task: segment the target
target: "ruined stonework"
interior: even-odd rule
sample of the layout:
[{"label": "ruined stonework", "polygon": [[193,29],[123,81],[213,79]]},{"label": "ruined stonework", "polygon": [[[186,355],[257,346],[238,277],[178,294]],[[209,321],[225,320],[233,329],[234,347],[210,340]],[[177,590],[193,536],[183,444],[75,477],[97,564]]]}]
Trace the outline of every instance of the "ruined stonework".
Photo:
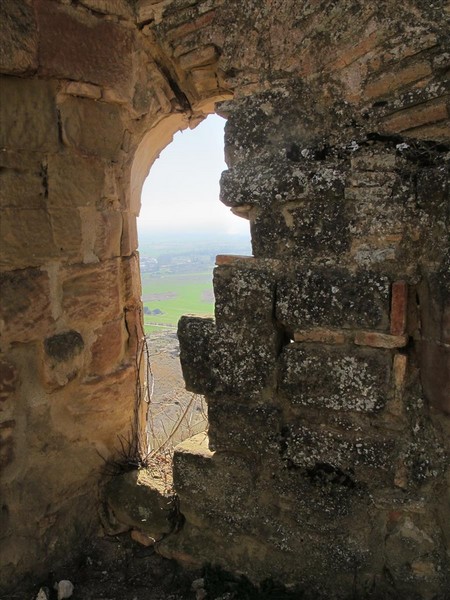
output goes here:
[{"label": "ruined stonework", "polygon": [[221,178],[221,200],[238,215],[251,221],[253,257],[218,257],[215,273],[216,320],[184,317],[178,326],[187,388],[207,396],[210,436],[185,441],[174,456],[174,480],[185,525],[159,543],[159,552],[187,563],[213,562],[258,581],[267,577],[300,585],[315,598],[368,597],[443,600],[449,587],[450,312],[449,203],[448,6],[441,0],[373,3],[365,0],[320,1],[186,0],[4,0],[0,5],[1,134],[0,149],[1,261],[0,340],[1,588],[12,589],[25,574],[37,577],[81,551],[85,540],[99,532],[98,501],[105,481],[104,460],[117,457],[118,437],[145,426],[136,402],[142,327],[136,228],[141,186],[153,161],[179,128],[192,127],[214,110],[227,118],[225,152],[228,168]]}]

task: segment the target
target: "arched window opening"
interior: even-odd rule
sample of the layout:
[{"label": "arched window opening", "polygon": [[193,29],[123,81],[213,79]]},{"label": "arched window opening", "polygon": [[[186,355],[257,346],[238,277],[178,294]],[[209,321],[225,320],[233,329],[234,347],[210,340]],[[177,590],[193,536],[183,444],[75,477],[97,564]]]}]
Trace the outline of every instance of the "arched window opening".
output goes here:
[{"label": "arched window opening", "polygon": [[212,114],[193,130],[179,131],[155,162],[143,186],[138,229],[145,333],[149,350],[150,366],[153,377],[153,391],[148,425],[151,450],[169,449],[180,441],[207,429],[207,417],[203,398],[186,391],[181,371],[178,342],[176,333],[178,320],[183,314],[214,315],[214,296],[212,282],[212,274],[216,254],[251,254],[249,222],[236,216],[219,201],[219,181],[221,172],[227,167],[224,161],[224,119]]}]

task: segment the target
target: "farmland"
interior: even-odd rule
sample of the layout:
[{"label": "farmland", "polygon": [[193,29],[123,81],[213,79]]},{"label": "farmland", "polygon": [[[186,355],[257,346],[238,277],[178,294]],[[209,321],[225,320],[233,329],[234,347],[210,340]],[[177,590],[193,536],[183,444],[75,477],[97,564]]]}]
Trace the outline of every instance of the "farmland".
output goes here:
[{"label": "farmland", "polygon": [[248,238],[237,236],[211,236],[207,234],[193,236],[148,236],[142,235],[139,248],[141,267],[142,297],[144,309],[144,318],[145,330],[147,334],[165,331],[172,332],[176,330],[178,321],[183,314],[191,314],[212,316],[214,312],[214,299],[212,283],[212,275],[216,254],[252,254]]},{"label": "farmland", "polygon": [[142,297],[144,308],[144,321],[146,333],[156,332],[161,329],[176,329],[179,318],[184,314],[212,315],[214,311],[214,303],[212,287],[212,271],[208,270],[203,272],[167,274],[162,275],[149,273],[142,273]]}]

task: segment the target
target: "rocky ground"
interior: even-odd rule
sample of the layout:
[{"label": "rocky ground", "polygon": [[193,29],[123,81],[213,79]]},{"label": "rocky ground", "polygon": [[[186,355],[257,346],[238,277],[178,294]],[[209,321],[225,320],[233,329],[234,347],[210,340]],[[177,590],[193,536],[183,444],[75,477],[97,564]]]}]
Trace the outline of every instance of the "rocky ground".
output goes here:
[{"label": "rocky ground", "polygon": [[54,584],[62,579],[66,579],[72,582],[74,587],[71,600],[302,600],[312,600],[301,592],[290,591],[269,582],[257,589],[244,578],[232,576],[212,567],[207,567],[200,571],[185,571],[173,561],[163,558],[156,553],[153,547],[144,547],[132,541],[128,533],[116,536],[97,538],[86,548],[86,552],[79,563],[60,568],[26,590],[21,590],[1,598],[1,600],[42,600],[58,600]]}]

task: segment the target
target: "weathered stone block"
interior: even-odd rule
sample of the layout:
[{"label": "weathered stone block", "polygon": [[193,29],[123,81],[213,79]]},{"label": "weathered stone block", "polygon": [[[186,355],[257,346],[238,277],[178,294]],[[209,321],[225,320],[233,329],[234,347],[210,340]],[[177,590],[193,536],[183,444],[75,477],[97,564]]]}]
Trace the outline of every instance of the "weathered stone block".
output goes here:
[{"label": "weathered stone block", "polygon": [[63,130],[63,138],[65,143],[76,148],[83,153],[111,159],[115,159],[121,146],[123,134],[123,128],[120,108],[116,105],[99,102],[90,99],[82,98],[68,97],[60,104],[61,119]]},{"label": "weathered stone block", "polygon": [[27,171],[22,171],[10,169],[0,169],[0,207],[3,209],[13,208],[32,209],[41,209],[45,208],[45,190],[43,178],[43,172]]},{"label": "weathered stone block", "polygon": [[151,537],[156,541],[172,530],[171,514],[174,510],[174,497],[166,491],[163,481],[154,478],[149,470],[143,469],[115,476],[108,482],[105,492],[105,499],[117,520],[130,528],[136,528]]},{"label": "weathered stone block", "polygon": [[0,105],[0,147],[16,149],[45,151],[56,150],[58,146],[58,118],[55,99],[55,85],[51,82],[34,79],[24,79],[9,77],[2,77],[0,83],[2,94],[2,101]]},{"label": "weathered stone block", "polygon": [[211,526],[220,523],[226,525],[227,532],[249,532],[254,525],[258,512],[255,500],[255,491],[252,475],[252,461],[235,453],[212,453],[202,443],[207,436],[200,434],[187,440],[176,447],[173,461],[175,489],[180,499],[180,510],[190,523],[199,526]]},{"label": "weathered stone block", "polygon": [[250,406],[230,401],[226,398],[208,400],[208,426],[209,446],[211,450],[218,451],[244,452],[261,457],[268,454],[277,454],[279,449],[280,437],[281,415],[279,409],[269,405],[257,406]]},{"label": "weathered stone block", "polygon": [[109,372],[116,370],[124,354],[125,341],[127,337],[123,319],[121,319],[107,324],[94,331],[96,339],[91,348],[91,361],[89,369],[90,374],[94,376],[103,375]]},{"label": "weathered stone block", "polygon": [[111,321],[118,317],[121,312],[120,281],[120,267],[118,259],[113,259],[108,261],[90,265],[77,265],[65,268],[62,275],[63,280],[62,287],[63,294],[62,299],[62,306],[67,318],[76,323],[90,323]]},{"label": "weathered stone block", "polygon": [[[76,387],[77,393],[58,394],[56,401],[51,404],[51,420],[57,433],[65,438],[69,444],[74,445],[82,451],[88,460],[92,461],[92,454],[96,455],[96,449],[106,458],[116,456],[120,450],[119,437],[125,440],[130,438],[131,421],[135,408],[136,371],[134,366],[125,366],[102,377],[91,378]],[[86,444],[90,448],[90,452],[86,450]],[[143,414],[139,414],[139,418],[143,419]],[[143,421],[138,424],[142,425]]]},{"label": "weathered stone block", "polygon": [[45,335],[53,321],[50,302],[50,287],[48,275],[37,269],[27,269],[0,274],[0,283],[2,291],[0,295],[0,322],[2,337],[5,342],[11,341],[26,342],[38,339]]},{"label": "weathered stone block", "polygon": [[276,365],[276,361],[281,343],[281,334],[273,328],[271,330],[267,329],[261,335],[255,336],[253,330],[232,324],[220,328],[213,337],[210,344],[211,352],[210,356],[213,386],[210,390],[211,395],[245,396],[249,399],[257,396],[264,388],[270,384]]},{"label": "weathered stone block", "polygon": [[344,347],[317,347],[295,344],[291,344],[284,349],[280,358],[279,389],[292,406],[305,406],[330,409],[338,411],[377,412],[384,407],[391,394],[391,376],[392,358],[390,352],[355,350]]},{"label": "weathered stone block", "polygon": [[19,378],[18,371],[15,365],[5,358],[0,357],[0,413],[7,415],[12,408],[14,397],[19,384]]},{"label": "weathered stone block", "polygon": [[281,278],[277,287],[276,317],[287,328],[292,331],[309,327],[356,328],[387,329],[389,321],[389,308],[390,288],[388,279],[380,274],[360,271],[354,274],[339,268],[333,269],[323,267],[312,270],[297,271],[294,275]]},{"label": "weathered stone block", "polygon": [[135,215],[128,212],[123,212],[122,215],[123,222],[122,227],[121,248],[121,252],[122,256],[127,256],[131,254],[136,251],[138,247],[137,230],[137,220]]},{"label": "weathered stone block", "polygon": [[179,64],[182,69],[186,70],[214,63],[218,57],[218,52],[216,46],[212,45],[208,45],[196,49],[184,54],[179,57]]},{"label": "weathered stone block", "polygon": [[4,209],[0,223],[0,233],[2,241],[2,255],[0,264],[10,268],[22,268],[39,266],[60,254],[55,245],[50,219],[46,210],[38,209]]},{"label": "weathered stone block", "polygon": [[52,208],[48,210],[56,252],[60,256],[69,257],[72,261],[77,260],[81,260],[83,255],[83,217],[77,208],[73,209],[66,207],[60,208]]},{"label": "weathered stone block", "polygon": [[78,376],[83,365],[84,359],[84,341],[80,333],[74,330],[70,330],[62,333],[56,334],[44,340],[44,350],[43,369],[44,385],[51,391],[66,385]]},{"label": "weathered stone block", "polygon": [[328,256],[335,257],[340,256],[350,248],[350,212],[347,207],[343,197],[291,202],[282,208],[273,206],[258,212],[251,224],[253,243],[253,249],[255,256],[271,257],[276,256],[293,256],[305,262],[319,257]]},{"label": "weathered stone block", "polygon": [[49,156],[48,161],[48,206],[60,208],[64,207],[71,208],[100,205],[104,181],[104,165],[92,157],[87,158],[67,151],[66,152]]},{"label": "weathered stone block", "polygon": [[0,37],[2,40],[2,46],[0,50],[0,71],[4,73],[21,73],[29,71],[37,67],[37,48],[38,44],[36,23],[33,8],[33,3],[29,0],[25,0],[19,3],[14,0],[4,0],[0,5]]},{"label": "weathered stone block", "polygon": [[215,267],[213,283],[215,298],[215,314],[218,328],[223,324],[228,325],[238,321],[240,327],[244,324],[249,327],[257,328],[270,326],[273,320],[275,288],[275,276],[269,271],[239,266],[227,267]]},{"label": "weathered stone block", "polygon": [[140,308],[142,307],[141,298],[142,293],[141,284],[139,258],[139,254],[135,251],[129,256],[122,257],[121,264],[122,296],[126,309]]},{"label": "weathered stone block", "polygon": [[13,462],[14,458],[14,432],[16,425],[15,420],[8,420],[0,423],[0,466],[2,471]]},{"label": "weathered stone block", "polygon": [[94,254],[101,260],[117,257],[121,254],[120,250],[122,235],[122,213],[118,211],[99,211],[96,215],[96,227],[94,247]]},{"label": "weathered stone block", "polygon": [[220,199],[225,205],[233,207],[247,205],[269,208],[274,202],[284,203],[302,199],[306,200],[343,197],[345,175],[342,166],[335,163],[324,164],[310,160],[309,155],[313,152],[307,149],[305,157],[300,154],[298,161],[284,160],[275,155],[246,161],[223,172],[220,181]]},{"label": "weathered stone block", "polygon": [[215,332],[215,327],[214,320],[210,318],[206,318],[190,316],[182,316],[178,323],[178,329],[177,333],[180,345],[180,359],[186,390],[203,395],[209,392],[213,386],[210,360],[211,346],[211,339]]},{"label": "weathered stone block", "polygon": [[129,88],[132,75],[131,53],[132,45],[132,33],[127,29],[115,23],[77,12],[45,0],[40,0],[37,4],[37,16],[39,27],[39,61],[43,72],[47,75],[79,81],[80,80],[116,88],[126,93]]},{"label": "weathered stone block", "polygon": [[356,482],[362,482],[370,486],[384,484],[392,485],[395,474],[395,458],[396,443],[394,439],[390,438],[354,435],[340,433],[326,427],[309,426],[304,424],[285,427],[284,432],[284,449],[282,453],[282,458],[294,466],[305,468],[311,468],[318,464],[325,464],[339,468],[342,472],[354,477]]}]

